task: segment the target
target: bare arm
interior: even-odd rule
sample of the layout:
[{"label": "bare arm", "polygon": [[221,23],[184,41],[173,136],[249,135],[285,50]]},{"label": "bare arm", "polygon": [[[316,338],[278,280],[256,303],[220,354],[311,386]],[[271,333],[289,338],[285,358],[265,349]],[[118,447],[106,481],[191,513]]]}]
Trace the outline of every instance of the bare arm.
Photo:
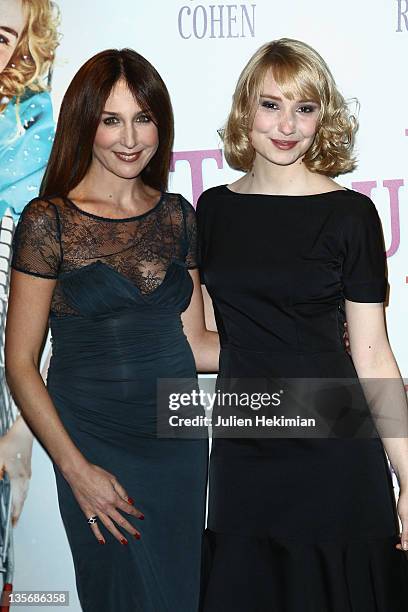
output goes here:
[{"label": "bare arm", "polygon": [[198,269],[194,269],[189,271],[194,284],[193,294],[189,306],[182,315],[182,321],[186,335],[193,352],[196,364],[197,371],[202,372],[214,372],[218,371],[219,354],[219,339],[214,320],[212,330],[208,329],[205,316],[209,310],[208,303],[205,312],[202,292],[200,282]]},{"label": "bare arm", "polygon": [[[12,270],[7,322],[5,351],[7,380],[16,402],[29,426],[44,446],[70,485],[77,500],[86,516],[97,515],[109,531],[119,540],[122,536],[112,522],[111,518],[135,536],[136,530],[117,512],[116,507],[137,517],[142,514],[126,502],[127,494],[113,475],[88,462],[69,436],[59,417],[38,370],[40,353],[47,326],[51,300],[56,281],[33,276]],[[105,541],[96,524],[91,526],[97,539]]]},{"label": "bare arm", "polygon": [[[408,406],[403,382],[394,356],[389,343],[386,330],[383,303],[374,304],[358,303],[346,300],[346,316],[347,320],[351,354],[359,379],[375,379],[371,386],[377,393],[377,400],[382,405],[373,407],[375,411],[379,416],[379,430],[386,452],[397,475],[400,487],[400,495],[398,511],[403,525],[403,539],[408,550],[408,449],[407,424]],[[400,433],[394,432],[393,437],[389,437],[387,426],[384,427],[385,435],[381,435],[381,426],[382,416],[387,417],[386,411],[391,412],[393,417],[397,419],[401,426]],[[386,397],[381,403],[381,392],[384,388]],[[392,402],[384,402],[392,395]],[[384,379],[390,379],[389,386]],[[371,392],[370,381],[367,388]]]},{"label": "bare arm", "polygon": [[47,328],[51,299],[56,281],[32,276],[13,270],[12,275],[7,320],[5,349],[7,382],[15,400],[29,426],[46,448],[65,477],[73,476],[84,468],[86,461],[67,433],[54,407],[38,370],[41,347]]},{"label": "bare arm", "polygon": [[351,302],[346,299],[346,312],[350,342],[351,355],[359,378],[374,379],[393,379],[393,389],[401,389],[398,398],[401,406],[392,407],[401,419],[401,437],[383,438],[383,442],[392,465],[398,477],[401,486],[408,487],[408,439],[404,427],[408,410],[403,382],[394,356],[389,343],[386,331],[382,304],[367,304]]}]

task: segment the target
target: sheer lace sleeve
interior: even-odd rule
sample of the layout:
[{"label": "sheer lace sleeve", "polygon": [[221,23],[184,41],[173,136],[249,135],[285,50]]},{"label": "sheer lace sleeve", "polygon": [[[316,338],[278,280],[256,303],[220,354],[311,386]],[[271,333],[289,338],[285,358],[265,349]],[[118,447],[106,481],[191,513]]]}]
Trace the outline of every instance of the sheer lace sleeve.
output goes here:
[{"label": "sheer lace sleeve", "polygon": [[198,267],[198,244],[197,235],[196,214],[193,207],[186,199],[181,196],[181,202],[183,209],[185,232],[185,236],[187,244],[185,261],[188,269],[193,269]]},{"label": "sheer lace sleeve", "polygon": [[24,209],[17,226],[13,239],[13,248],[12,267],[19,271],[36,276],[53,279],[57,277],[61,262],[61,243],[58,213],[54,204],[40,199],[34,199]]}]

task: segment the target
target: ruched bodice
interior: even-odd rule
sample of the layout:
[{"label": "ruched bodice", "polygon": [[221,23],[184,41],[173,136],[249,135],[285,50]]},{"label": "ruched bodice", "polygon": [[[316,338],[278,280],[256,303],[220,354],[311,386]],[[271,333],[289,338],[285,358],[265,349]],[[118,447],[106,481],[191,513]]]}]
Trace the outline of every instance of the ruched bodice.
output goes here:
[{"label": "ruched bodice", "polygon": [[168,266],[164,277],[155,289],[145,294],[128,278],[100,260],[73,271],[61,274],[59,278],[59,282],[66,301],[82,318],[102,315],[129,309],[146,310],[151,312],[160,313],[161,311],[178,315],[186,309],[190,300],[193,285],[185,263],[175,259]]},{"label": "ruched bodice", "polygon": [[[60,276],[59,282],[66,301],[80,316],[51,316],[52,354],[48,376],[48,387],[61,398],[65,395],[71,399],[66,419],[89,418],[98,414],[98,426],[115,427],[128,432],[132,429],[135,435],[156,437],[157,414],[154,401],[157,391],[157,381],[161,378],[183,378],[194,380],[196,375],[193,355],[183,331],[180,315],[190,301],[193,284],[184,261],[171,262],[161,283],[148,294],[144,294],[126,277],[102,262],[96,262]],[[72,393],[74,389],[84,397],[92,395],[93,401],[82,402],[72,411]],[[96,379],[102,384],[95,387]],[[66,379],[71,382],[67,388]]]}]

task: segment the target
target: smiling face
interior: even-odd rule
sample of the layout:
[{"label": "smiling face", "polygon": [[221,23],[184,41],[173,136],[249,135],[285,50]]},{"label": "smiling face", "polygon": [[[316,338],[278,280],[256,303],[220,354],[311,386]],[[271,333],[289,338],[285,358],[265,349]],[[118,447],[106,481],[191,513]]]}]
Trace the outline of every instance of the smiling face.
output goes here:
[{"label": "smiling face", "polygon": [[97,164],[105,170],[121,178],[137,178],[155,154],[159,144],[158,129],[146,109],[142,109],[133,96],[124,80],[119,80],[113,88],[104,106],[93,144],[93,164]]},{"label": "smiling face", "polygon": [[23,6],[22,0],[0,0],[0,74],[5,69],[13,55],[25,25],[26,21],[26,17]]},{"label": "smiling face", "polygon": [[255,151],[255,164],[262,159],[280,166],[288,166],[302,159],[312,144],[317,130],[319,117],[320,106],[317,102],[309,100],[301,100],[296,98],[292,100],[284,96],[274,79],[270,70],[265,77],[258,106],[256,110],[252,127],[249,135],[251,143]]}]

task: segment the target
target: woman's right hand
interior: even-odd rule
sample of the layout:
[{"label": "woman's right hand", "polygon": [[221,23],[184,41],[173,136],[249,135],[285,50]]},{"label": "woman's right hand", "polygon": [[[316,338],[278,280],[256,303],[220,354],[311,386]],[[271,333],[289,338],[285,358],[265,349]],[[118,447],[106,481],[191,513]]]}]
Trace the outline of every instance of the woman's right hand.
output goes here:
[{"label": "woman's right hand", "polygon": [[[96,516],[106,528],[122,544],[128,544],[127,540],[115,525],[115,523],[137,539],[141,537],[140,532],[132,526],[120,511],[127,513],[139,519],[144,519],[143,513],[133,506],[133,501],[127,494],[114,475],[94,464],[87,463],[86,467],[74,476],[66,477],[76,499],[87,520],[92,516]],[[99,543],[104,544],[105,540],[96,522],[89,525]]]}]

